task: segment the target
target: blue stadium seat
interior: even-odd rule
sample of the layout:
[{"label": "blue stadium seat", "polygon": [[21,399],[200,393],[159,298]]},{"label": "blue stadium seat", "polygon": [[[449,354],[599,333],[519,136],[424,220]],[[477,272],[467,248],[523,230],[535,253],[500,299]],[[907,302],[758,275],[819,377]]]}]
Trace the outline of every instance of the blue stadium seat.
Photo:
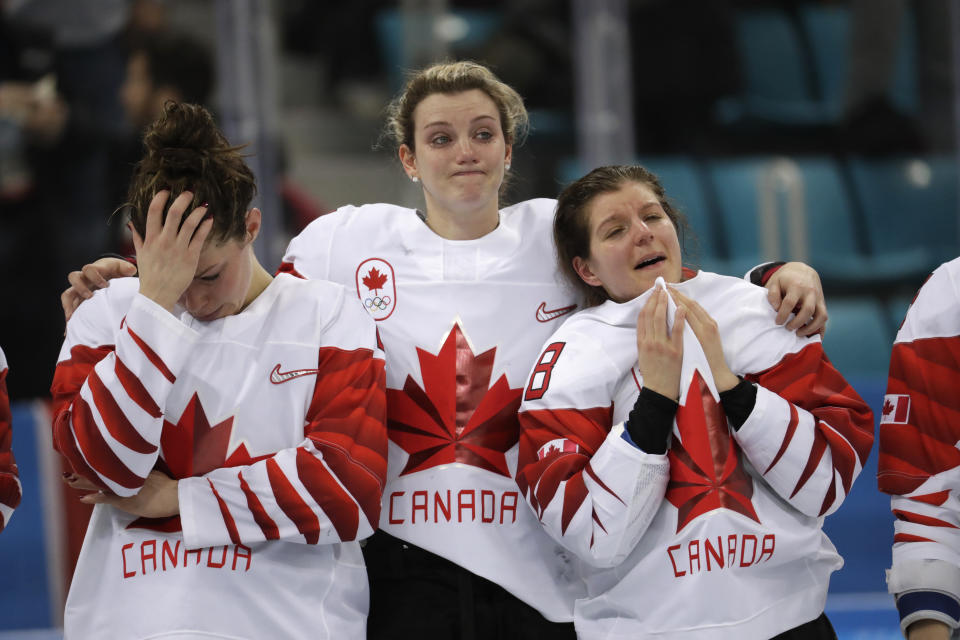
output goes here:
[{"label": "blue stadium seat", "polygon": [[[798,8],[804,35],[809,42],[815,68],[816,81],[824,116],[831,122],[837,122],[842,117],[850,63],[852,27],[850,9],[846,4],[828,3],[802,3]],[[911,12],[907,11],[902,24],[892,80],[888,93],[892,103],[901,110],[908,113],[915,113],[918,106],[916,78],[916,61],[914,20]]]},{"label": "blue stadium seat", "polygon": [[832,363],[850,381],[865,378],[877,379],[886,377],[894,337],[887,323],[884,309],[878,300],[871,297],[853,298],[832,298],[828,300],[829,319],[824,339],[824,347]]},{"label": "blue stadium seat", "polygon": [[708,163],[708,178],[718,206],[719,219],[727,241],[728,257],[737,268],[745,270],[767,258],[774,260],[774,256],[762,256],[757,218],[759,209],[757,201],[757,186],[762,168],[770,160],[766,158],[734,159],[721,159],[717,158]]},{"label": "blue stadium seat", "polygon": [[800,17],[805,36],[808,40],[813,58],[817,85],[824,115],[830,122],[838,122],[843,115],[843,111],[850,53],[850,12],[848,6],[837,4],[817,4],[807,3],[800,6]]},{"label": "blue stadium seat", "polygon": [[786,124],[817,124],[825,121],[821,105],[816,102],[810,90],[807,65],[798,31],[784,11],[773,8],[739,10],[736,17],[736,37],[744,80],[744,87],[740,96],[721,101],[717,111],[718,118],[727,123],[750,117]]},{"label": "blue stadium seat", "polygon": [[732,261],[738,270],[768,260],[800,260],[814,266],[827,284],[851,286],[862,284],[874,285],[901,280],[906,276],[915,276],[925,268],[925,264],[916,253],[908,251],[872,256],[866,252],[854,215],[854,208],[840,165],[833,158],[826,156],[780,158],[766,157],[718,158],[709,163],[708,171],[719,208]]},{"label": "blue stadium seat", "polygon": [[957,161],[951,156],[934,156],[914,158],[900,156],[891,158],[852,158],[851,171],[855,190],[867,224],[867,234],[872,250],[879,260],[901,255],[913,255],[919,264],[920,275],[924,275],[943,262],[960,255],[960,231],[958,225]]}]

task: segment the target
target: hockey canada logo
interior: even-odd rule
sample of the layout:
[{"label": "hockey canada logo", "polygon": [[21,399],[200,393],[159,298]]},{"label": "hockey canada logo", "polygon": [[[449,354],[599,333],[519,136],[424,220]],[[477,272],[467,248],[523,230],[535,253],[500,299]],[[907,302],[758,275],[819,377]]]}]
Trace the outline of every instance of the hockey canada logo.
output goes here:
[{"label": "hockey canada logo", "polygon": [[396,306],[396,290],[393,267],[384,260],[377,258],[371,258],[361,262],[356,271],[356,284],[358,296],[362,302],[364,307],[374,320],[380,321],[390,317]]}]

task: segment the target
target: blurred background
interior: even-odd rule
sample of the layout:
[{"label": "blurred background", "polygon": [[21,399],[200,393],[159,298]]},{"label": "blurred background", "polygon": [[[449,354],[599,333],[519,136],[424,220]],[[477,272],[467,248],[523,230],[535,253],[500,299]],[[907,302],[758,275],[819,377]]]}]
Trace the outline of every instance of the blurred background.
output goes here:
[{"label": "blurred background", "polygon": [[[288,240],[314,218],[344,204],[381,201],[420,207],[421,197],[380,135],[385,104],[402,86],[405,71],[439,59],[474,59],[485,63],[522,94],[532,115],[532,134],[515,153],[508,201],[555,196],[563,185],[600,163],[640,162],[658,174],[697,232],[696,252],[686,251],[703,268],[737,276],[766,259],[805,260],[822,274],[830,316],[824,343],[833,362],[876,411],[881,402],[892,339],[912,296],[933,267],[960,254],[956,157],[958,8],[951,0],[430,0],[323,2],[308,0],[0,0],[0,261],[8,289],[0,308],[0,343],[9,361],[14,443],[24,489],[23,502],[0,537],[0,638],[59,638],[62,602],[88,514],[59,484],[59,462],[51,455],[46,399],[64,328],[59,300],[68,273],[105,252],[132,253],[118,209],[140,150],[140,134],[167,98],[200,102],[211,107],[232,143],[248,143],[266,222],[256,250],[266,267],[277,267]],[[849,499],[824,525],[848,565],[833,578],[828,609],[841,638],[897,638],[897,618],[883,581],[893,534],[888,502],[875,488],[875,451]]]}]

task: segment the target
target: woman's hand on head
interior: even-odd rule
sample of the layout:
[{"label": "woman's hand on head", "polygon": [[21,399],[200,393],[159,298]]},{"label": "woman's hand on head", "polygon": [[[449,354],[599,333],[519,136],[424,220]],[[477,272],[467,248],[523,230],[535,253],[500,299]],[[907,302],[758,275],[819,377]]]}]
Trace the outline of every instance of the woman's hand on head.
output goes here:
[{"label": "woman's hand on head", "polygon": [[178,481],[157,470],[153,470],[148,475],[138,494],[128,497],[121,497],[111,493],[96,490],[96,486],[88,480],[76,475],[64,475],[64,481],[74,489],[96,491],[81,497],[79,501],[89,504],[108,504],[128,513],[142,517],[155,518],[179,515]]},{"label": "woman's hand on head", "polygon": [[118,277],[127,277],[135,275],[137,271],[136,265],[119,258],[105,257],[83,266],[81,270],[69,273],[67,277],[70,287],[61,293],[61,302],[65,317],[65,320],[69,320],[72,314],[83,300],[91,298],[94,291],[108,286],[108,281]]},{"label": "woman's hand on head", "polygon": [[739,383],[739,378],[729,369],[724,356],[721,337],[717,323],[700,304],[671,287],[670,292],[679,309],[684,309],[687,322],[693,331],[705,353],[718,391],[723,392],[731,389]]},{"label": "woman's hand on head", "polygon": [[171,204],[164,221],[163,211],[170,195],[170,191],[159,191],[150,202],[146,222],[145,237],[141,238],[136,230],[132,229],[133,241],[137,256],[140,282],[139,292],[171,312],[195,276],[204,243],[213,226],[213,218],[205,218],[207,206],[198,207],[185,216],[186,210],[193,198],[191,192],[183,192]]},{"label": "woman's hand on head", "polygon": [[679,397],[679,385],[683,351],[682,336],[685,319],[685,311],[678,308],[672,331],[668,331],[667,319],[668,295],[662,288],[656,288],[638,315],[637,330],[638,368],[643,379],[642,383],[644,387],[676,401]]},{"label": "woman's hand on head", "polygon": [[[812,267],[800,262],[788,262],[778,269],[770,278],[766,285],[769,302],[777,312],[776,323],[781,324],[787,323],[785,327],[801,336],[809,336],[823,332],[828,318],[824,295],[819,275]],[[791,313],[796,315],[787,322]]]}]

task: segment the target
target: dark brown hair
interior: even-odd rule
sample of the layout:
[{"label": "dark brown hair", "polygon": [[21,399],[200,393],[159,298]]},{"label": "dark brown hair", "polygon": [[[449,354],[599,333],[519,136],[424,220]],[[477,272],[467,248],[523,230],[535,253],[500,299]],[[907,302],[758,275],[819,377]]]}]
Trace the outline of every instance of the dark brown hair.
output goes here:
[{"label": "dark brown hair", "polygon": [[675,208],[666,196],[665,191],[656,175],[641,166],[633,165],[612,165],[597,168],[567,186],[559,195],[553,230],[559,269],[566,279],[583,296],[586,307],[599,305],[611,298],[603,287],[588,285],[573,268],[573,258],[589,259],[590,255],[590,239],[589,208],[594,198],[602,194],[618,191],[624,184],[632,182],[646,185],[654,194],[676,230],[682,247],[686,237],[692,237],[685,215]]},{"label": "dark brown hair", "polygon": [[125,207],[135,228],[142,238],[145,234],[146,218],[150,203],[158,191],[168,189],[171,193],[167,203],[167,208],[182,191],[191,191],[194,198],[186,213],[206,202],[214,220],[210,238],[221,242],[231,239],[243,239],[246,234],[245,217],[256,190],[254,177],[239,151],[241,147],[231,146],[216,125],[211,114],[201,105],[168,101],[158,119],[148,127],[144,139],[145,152],[135,169],[129,188]]},{"label": "dark brown hair", "polygon": [[529,117],[520,95],[512,88],[498,79],[486,66],[470,61],[459,61],[434,64],[412,74],[408,79],[403,90],[388,106],[385,133],[393,142],[397,149],[406,144],[411,150],[415,149],[413,113],[419,103],[431,95],[439,93],[448,94],[458,93],[476,89],[483,91],[493,100],[499,113],[501,127],[507,144],[521,144],[529,128]]}]

